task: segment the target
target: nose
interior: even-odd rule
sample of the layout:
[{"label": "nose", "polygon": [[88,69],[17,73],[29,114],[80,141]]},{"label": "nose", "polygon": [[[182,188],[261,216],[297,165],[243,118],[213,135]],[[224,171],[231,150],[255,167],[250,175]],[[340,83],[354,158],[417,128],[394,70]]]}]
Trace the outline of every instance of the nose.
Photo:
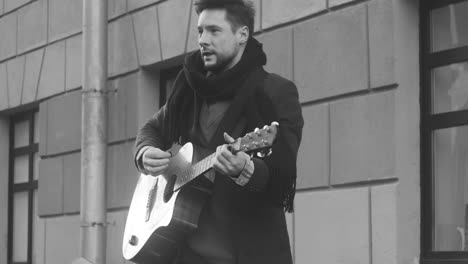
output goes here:
[{"label": "nose", "polygon": [[203,47],[207,47],[209,44],[209,37],[207,33],[206,32],[202,32],[199,34],[199,38],[198,41],[200,46]]}]

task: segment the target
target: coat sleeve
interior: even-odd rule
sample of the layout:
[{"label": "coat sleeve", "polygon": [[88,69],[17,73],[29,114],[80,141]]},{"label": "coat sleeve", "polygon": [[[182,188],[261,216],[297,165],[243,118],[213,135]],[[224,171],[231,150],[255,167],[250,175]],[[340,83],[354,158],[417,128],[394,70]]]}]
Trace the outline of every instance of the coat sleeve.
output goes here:
[{"label": "coat sleeve", "polygon": [[254,173],[246,187],[255,190],[261,190],[265,191],[271,201],[278,205],[282,205],[286,211],[292,212],[293,208],[293,201],[295,192],[296,176],[296,166],[297,154],[301,139],[304,122],[297,89],[294,83],[274,74],[270,74],[265,81],[265,92],[276,112],[275,115],[278,120],[273,120],[279,122],[278,135],[272,149],[272,155],[263,159],[253,159],[255,167]]},{"label": "coat sleeve", "polygon": [[134,151],[134,158],[135,164],[139,171],[142,171],[141,165],[138,160],[141,156],[140,150],[147,146],[155,147],[164,150],[170,148],[167,137],[167,109],[165,104],[160,110],[153,115],[140,129],[137,134]]}]

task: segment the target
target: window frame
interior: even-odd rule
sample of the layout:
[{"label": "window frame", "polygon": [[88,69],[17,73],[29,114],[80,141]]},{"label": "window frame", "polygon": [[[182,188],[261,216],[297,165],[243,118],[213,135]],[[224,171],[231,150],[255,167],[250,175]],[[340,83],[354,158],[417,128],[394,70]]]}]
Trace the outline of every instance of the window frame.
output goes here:
[{"label": "window frame", "polygon": [[421,105],[421,242],[421,264],[453,264],[466,263],[468,259],[468,251],[434,251],[433,246],[435,210],[433,163],[433,131],[440,129],[458,127],[464,125],[468,125],[468,109],[450,112],[438,113],[434,114],[432,110],[432,93],[431,72],[434,68],[451,64],[468,61],[468,45],[460,47],[431,53],[431,41],[430,14],[431,10],[457,3],[468,2],[467,0],[431,0],[427,1],[420,1],[420,45],[421,91],[420,97]]},{"label": "window frame", "polygon": [[[9,147],[8,194],[8,224],[7,247],[7,263],[12,264],[32,264],[33,250],[33,232],[34,210],[34,191],[38,189],[38,180],[34,178],[34,167],[35,163],[34,159],[34,155],[38,152],[39,144],[34,142],[35,138],[35,128],[37,124],[35,124],[35,115],[38,114],[38,108],[32,109],[18,114],[12,115],[10,119],[9,141],[10,143]],[[26,262],[18,262],[13,261],[13,221],[14,209],[13,205],[14,199],[14,194],[19,192],[27,192],[28,198],[28,204],[27,208],[28,212],[27,248],[27,258]],[[14,165],[15,157],[24,155],[28,155],[28,181],[23,183],[14,183]],[[15,124],[28,120],[28,128],[29,132],[28,145],[16,148],[14,147],[15,137]]]}]

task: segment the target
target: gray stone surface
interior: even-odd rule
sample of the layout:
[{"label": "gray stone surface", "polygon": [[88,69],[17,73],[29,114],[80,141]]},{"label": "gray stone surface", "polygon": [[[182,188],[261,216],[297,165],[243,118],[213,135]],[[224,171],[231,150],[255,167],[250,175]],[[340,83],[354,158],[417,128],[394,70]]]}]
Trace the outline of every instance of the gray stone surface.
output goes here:
[{"label": "gray stone surface", "polygon": [[112,22],[108,26],[109,35],[108,36],[108,72],[109,76],[113,76],[125,73],[138,68],[138,64],[136,46],[131,17],[130,16],[126,16]]},{"label": "gray stone surface", "polygon": [[321,105],[307,106],[303,107],[303,115],[305,122],[303,130],[302,142],[299,149],[297,161],[297,170],[298,174],[297,183],[297,188],[300,189],[314,187],[321,187],[329,185],[329,174],[330,164],[329,155],[330,151],[329,142],[329,104],[319,104]]},{"label": "gray stone surface", "polygon": [[368,89],[368,68],[366,30],[366,17],[365,6],[345,9],[318,17],[297,25],[294,29],[294,78],[298,86],[302,102],[320,99],[356,91]]},{"label": "gray stone surface", "polygon": [[338,184],[388,178],[395,177],[395,100],[394,91],[379,93],[366,96],[344,99],[331,104],[330,112],[331,128],[331,180],[332,184]]},{"label": "gray stone surface", "polygon": [[44,244],[46,232],[46,221],[44,218],[40,218],[38,215],[37,210],[38,210],[37,205],[37,191],[36,194],[36,201],[34,205],[34,217],[35,215],[33,230],[34,228],[33,235],[33,250],[32,255],[33,263],[38,264],[48,264],[44,262],[45,260],[45,244]]},{"label": "gray stone surface", "polygon": [[82,18],[83,0],[49,0],[49,17],[48,38],[49,42],[66,37],[79,32],[82,30]]},{"label": "gray stone surface", "polygon": [[14,12],[7,15],[0,17],[0,34],[2,37],[2,41],[0,41],[0,61],[13,56],[16,55],[17,41],[17,14],[18,13]]},{"label": "gray stone surface", "polygon": [[[261,28],[261,15],[262,11],[261,8],[261,4],[262,0],[252,0],[256,12],[255,13],[254,28],[254,32],[251,32],[251,34],[260,30]],[[266,0],[269,1],[271,0]]]},{"label": "gray stone surface", "polygon": [[378,87],[395,83],[395,70],[394,37],[393,5],[393,1],[379,0],[370,1],[368,5],[369,23],[370,75],[370,82],[371,88]]},{"label": "gray stone surface", "polygon": [[139,128],[138,125],[138,104],[140,103],[138,100],[138,85],[139,85],[136,73],[134,76],[129,77],[125,80],[130,84],[123,86],[125,94],[126,102],[125,112],[126,120],[125,133],[126,139],[135,138]]},{"label": "gray stone surface", "polygon": [[186,52],[187,52],[199,49],[198,40],[198,32],[197,28],[198,22],[198,16],[195,11],[195,9],[192,5],[190,8],[192,9],[191,12],[190,20],[188,30],[187,45]]},{"label": "gray stone surface", "polygon": [[[58,264],[71,263],[80,256],[80,215],[71,215],[69,216],[47,218],[46,223],[45,255],[45,263],[50,264]],[[67,238],[66,243],[64,243],[64,238]]]},{"label": "gray stone surface", "polygon": [[330,7],[334,7],[345,4],[348,4],[354,1],[358,1],[356,0],[328,0],[328,6]]},{"label": "gray stone surface", "polygon": [[33,0],[4,0],[4,11],[5,13],[15,9]]},{"label": "gray stone surface", "polygon": [[23,85],[24,72],[25,62],[25,56],[21,56],[7,61],[7,74],[8,86],[9,106],[10,108],[15,107],[20,105],[21,101]]},{"label": "gray stone surface", "polygon": [[108,3],[108,18],[111,19],[121,15],[125,13],[127,9],[127,0],[114,0],[106,2]]},{"label": "gray stone surface", "polygon": [[22,99],[22,103],[24,104],[32,102],[36,99],[36,97],[41,69],[44,56],[44,49],[40,49],[33,52],[26,54],[25,68],[23,90]]},{"label": "gray stone surface", "polygon": [[140,71],[137,73],[138,77],[138,89],[137,93],[138,97],[137,99],[138,103],[137,107],[138,109],[138,120],[137,127],[141,127],[148,119],[152,117],[155,112],[159,109],[159,100],[160,88],[159,75],[154,73],[150,71]]},{"label": "gray stone surface", "polygon": [[139,102],[137,101],[138,93],[138,87],[140,84],[138,80],[139,77],[138,72],[112,81],[109,88],[108,103],[109,101],[108,112],[108,141],[113,142],[131,138],[135,138],[136,134],[138,131],[138,106]]},{"label": "gray stone surface", "polygon": [[263,45],[264,50],[267,56],[267,63],[265,69],[270,72],[278,74],[292,81],[293,75],[293,37],[291,28],[283,28],[285,29],[276,30],[259,36],[258,39]]},{"label": "gray stone surface", "polygon": [[145,6],[157,3],[163,1],[161,0],[126,0],[128,1],[127,6],[128,4],[128,11],[132,11],[132,10]]},{"label": "gray stone surface", "polygon": [[125,139],[126,115],[126,105],[125,88],[120,86],[123,82],[120,78],[109,82],[108,107],[108,142],[112,142],[119,141]]},{"label": "gray stone surface", "polygon": [[9,104],[8,101],[9,96],[8,95],[7,73],[7,70],[6,63],[1,63],[0,66],[0,110],[2,110],[7,109]]},{"label": "gray stone surface", "polygon": [[47,133],[48,123],[47,125],[48,119],[48,103],[49,102],[45,101],[39,104],[38,120],[39,124],[38,123],[39,133],[39,154],[41,157],[47,154],[47,137],[48,139]]},{"label": "gray stone surface", "polygon": [[39,162],[39,176],[38,185],[42,187],[38,187],[38,214],[41,216],[55,215],[63,213],[63,158],[59,156],[60,157],[48,158],[42,158]]},{"label": "gray stone surface", "polygon": [[107,165],[108,170],[107,175],[107,204],[108,208],[115,208],[129,206],[130,204],[133,193],[135,187],[140,173],[136,170],[133,159],[133,142],[127,142],[116,145],[112,145],[108,147]]},{"label": "gray stone surface", "polygon": [[66,82],[65,88],[68,90],[74,89],[82,86],[82,34],[75,36],[66,40]]},{"label": "gray stone surface", "polygon": [[40,46],[46,44],[47,38],[47,0],[38,0],[18,10],[18,53],[22,53],[26,51]]},{"label": "gray stone surface", "polygon": [[148,65],[153,64],[161,60],[161,48],[159,34],[159,29],[157,13],[157,7],[150,7],[132,15],[136,39],[138,55],[140,65]]},{"label": "gray stone surface", "polygon": [[397,264],[397,250],[396,246],[397,242],[397,225],[396,220],[398,212],[396,202],[398,183],[371,187],[371,198],[372,244],[372,263],[387,264]]},{"label": "gray stone surface", "polygon": [[186,0],[172,0],[163,2],[158,7],[159,23],[161,36],[161,43],[163,59],[168,59],[184,53],[187,37],[187,29],[189,25],[190,1]]},{"label": "gray stone surface", "polygon": [[[48,101],[47,108],[47,154],[56,154],[81,149],[81,102],[82,100],[81,91],[76,91],[61,96],[55,97]],[[63,111],[63,109],[67,109],[67,111]]]},{"label": "gray stone surface", "polygon": [[67,155],[63,156],[64,171],[63,172],[63,183],[64,195],[63,199],[64,207],[64,213],[76,213],[80,212],[80,195],[81,187],[80,189],[81,177],[81,153],[74,153]]},{"label": "gray stone surface", "polygon": [[[420,76],[420,41],[419,37],[420,31],[420,2],[400,0],[393,1],[395,34],[395,77],[399,86],[395,94],[395,136],[397,140],[395,145],[396,153],[396,171],[399,183],[397,193],[397,263],[418,263],[421,250],[420,240],[421,224],[421,186],[425,186],[421,181],[421,164],[420,127],[421,123],[420,94],[421,89]],[[425,199],[424,203],[429,202]]]},{"label": "gray stone surface", "polygon": [[322,11],[326,9],[326,0],[316,0],[312,1],[308,0],[291,0],[287,1],[281,0],[266,0],[262,2],[262,29],[266,29],[276,25],[284,23],[304,17]]},{"label": "gray stone surface", "polygon": [[107,213],[107,221],[112,224],[107,227],[107,236],[106,251],[107,263],[118,264],[125,264],[122,254],[122,239],[124,231],[127,213],[127,211],[117,211],[115,212],[111,212]]},{"label": "gray stone surface", "polygon": [[46,47],[45,52],[42,71],[40,77],[38,91],[37,100],[51,96],[65,91],[65,42],[61,41],[53,44]]},{"label": "gray stone surface", "polygon": [[371,245],[369,240],[370,236],[369,219],[369,187],[362,188],[316,191],[296,194],[295,227],[295,263],[311,263],[312,258],[314,263],[355,264],[370,264],[370,249]]}]

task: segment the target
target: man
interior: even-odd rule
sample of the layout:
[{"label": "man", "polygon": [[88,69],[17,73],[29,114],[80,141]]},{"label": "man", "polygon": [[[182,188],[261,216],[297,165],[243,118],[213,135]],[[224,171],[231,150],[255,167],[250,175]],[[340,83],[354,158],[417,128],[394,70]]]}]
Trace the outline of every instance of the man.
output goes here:
[{"label": "man", "polygon": [[[198,0],[195,4],[198,16],[199,50],[188,55],[174,85],[174,90],[166,105],[143,126],[137,135],[135,160],[139,170],[146,174],[159,175],[167,169],[171,154],[167,149],[175,142],[182,144],[194,142],[196,159],[206,155],[206,149],[216,153],[212,171],[196,179],[212,187],[212,195],[201,214],[198,228],[181,246],[176,264],[245,264],[250,263],[287,264],[292,263],[291,251],[286,227],[284,211],[292,212],[296,178],[296,157],[301,138],[303,120],[296,87],[293,83],[277,75],[265,72],[266,56],[260,43],[252,37],[255,13],[252,3],[242,0]],[[274,120],[279,123],[279,133],[272,147],[272,154],[262,159],[241,152],[230,151],[229,143],[260,126],[270,125]]]}]

